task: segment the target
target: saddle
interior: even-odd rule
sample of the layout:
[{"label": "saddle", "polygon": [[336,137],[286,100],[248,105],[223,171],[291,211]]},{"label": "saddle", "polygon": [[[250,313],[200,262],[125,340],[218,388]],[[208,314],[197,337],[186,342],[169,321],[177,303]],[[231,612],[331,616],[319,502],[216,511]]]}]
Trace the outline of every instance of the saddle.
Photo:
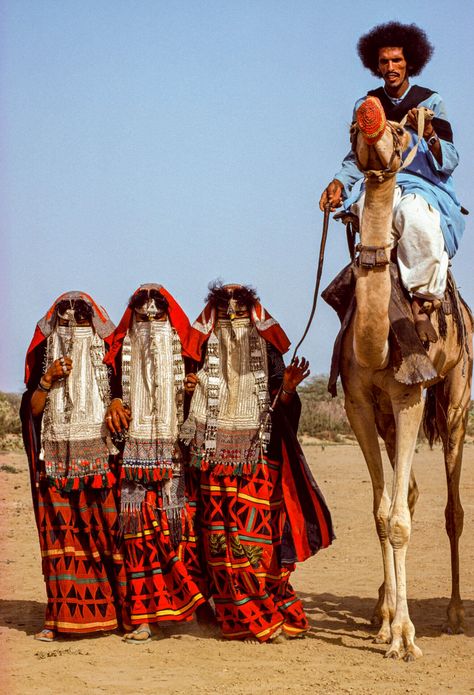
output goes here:
[{"label": "saddle", "polygon": [[[390,362],[393,369],[395,379],[401,383],[408,384],[426,383],[437,379],[438,375],[416,330],[412,313],[410,297],[401,284],[396,257],[396,248],[390,261],[391,293],[389,311],[390,331],[389,335],[390,351]],[[341,327],[334,343],[328,389],[333,397],[337,395],[337,380],[340,373],[340,356],[343,337],[350,323],[356,306],[355,291],[354,259],[352,263],[344,267],[320,296],[336,311],[341,322]],[[446,337],[446,316],[454,311],[459,341],[464,337],[465,329],[459,304],[462,300],[457,290],[451,272],[449,272],[446,292],[443,301],[437,311],[440,337]]]}]

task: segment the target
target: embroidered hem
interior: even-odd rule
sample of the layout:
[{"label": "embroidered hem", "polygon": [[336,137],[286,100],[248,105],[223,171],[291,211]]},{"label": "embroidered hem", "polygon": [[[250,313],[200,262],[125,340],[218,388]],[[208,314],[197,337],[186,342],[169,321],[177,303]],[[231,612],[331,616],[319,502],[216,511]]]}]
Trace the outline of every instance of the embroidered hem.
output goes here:
[{"label": "embroidered hem", "polygon": [[173,465],[156,467],[156,465],[150,466],[143,462],[128,462],[123,464],[120,478],[123,480],[133,481],[141,483],[145,485],[169,479],[173,477],[173,473],[176,469]]},{"label": "embroidered hem", "polygon": [[88,479],[97,476],[105,476],[110,472],[109,463],[109,452],[105,441],[101,437],[84,440],[55,440],[51,439],[44,441],[44,451],[41,457],[44,461],[47,478],[67,481],[71,479]]},{"label": "embroidered hem", "polygon": [[254,474],[259,464],[262,465],[266,463],[264,458],[247,461],[240,461],[232,463],[207,459],[205,453],[193,453],[187,465],[198,469],[204,471],[212,470],[213,475],[218,476],[230,476],[247,477]]},{"label": "embroidered hem", "polygon": [[104,489],[114,487],[116,480],[116,476],[111,472],[109,471],[105,473],[78,477],[55,477],[51,475],[46,475],[45,478],[50,486],[62,491],[66,492],[78,490],[82,490],[87,488],[98,489]]}]

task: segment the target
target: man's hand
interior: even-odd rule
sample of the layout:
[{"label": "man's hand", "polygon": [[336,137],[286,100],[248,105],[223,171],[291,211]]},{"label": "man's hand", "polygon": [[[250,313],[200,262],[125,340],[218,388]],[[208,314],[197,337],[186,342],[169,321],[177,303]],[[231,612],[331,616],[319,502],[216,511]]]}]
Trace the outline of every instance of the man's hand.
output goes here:
[{"label": "man's hand", "polygon": [[124,429],[128,429],[130,422],[132,418],[130,409],[124,406],[120,397],[112,400],[107,410],[105,419],[108,428],[112,433],[116,433],[120,432]]},{"label": "man's hand", "polygon": [[300,362],[299,358],[295,358],[294,362],[285,369],[283,380],[283,392],[287,394],[291,394],[295,392],[298,385],[310,374],[309,363],[303,356]]},{"label": "man's hand", "polygon": [[193,373],[186,374],[184,381],[184,388],[186,393],[190,395],[194,393],[196,386],[199,382],[197,375]]},{"label": "man's hand", "polygon": [[[413,108],[408,111],[407,116],[407,123],[416,133],[418,130],[418,120],[419,108]],[[425,119],[424,129],[423,133],[423,137],[426,141],[435,134],[431,119]]]},{"label": "man's hand", "polygon": [[319,202],[320,211],[324,211],[325,206],[329,203],[331,207],[331,213],[337,208],[341,206],[342,202],[342,197],[343,187],[342,183],[338,180],[334,178],[323,192]]}]

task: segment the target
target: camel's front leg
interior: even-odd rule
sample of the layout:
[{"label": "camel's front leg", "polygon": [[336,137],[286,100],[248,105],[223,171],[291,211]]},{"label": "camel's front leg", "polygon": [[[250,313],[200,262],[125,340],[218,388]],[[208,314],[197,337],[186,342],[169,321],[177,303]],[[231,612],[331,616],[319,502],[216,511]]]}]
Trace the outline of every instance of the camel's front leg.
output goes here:
[{"label": "camel's front leg", "polygon": [[411,531],[411,517],[408,502],[408,494],[412,462],[420,423],[423,411],[422,388],[415,386],[408,387],[395,383],[391,389],[393,407],[396,425],[396,456],[393,485],[392,503],[389,515],[389,537],[394,551],[396,580],[396,611],[391,625],[392,641],[385,657],[398,658],[404,656],[405,660],[412,660],[422,655],[421,651],[415,644],[415,629],[408,612],[406,583],[406,557]]},{"label": "camel's front leg", "polygon": [[[377,410],[375,414],[378,432],[382,437],[385,443],[386,451],[393,469],[395,468],[396,454],[396,433],[395,422],[391,408],[390,402],[390,413],[384,412]],[[413,521],[414,512],[419,493],[414,473],[412,468],[410,475],[410,479],[408,497],[408,502],[411,518]],[[384,584],[379,587],[379,597],[372,616],[372,624],[379,626],[382,622],[381,609],[385,595]]]},{"label": "camel's front leg", "polygon": [[[377,613],[381,626],[374,640],[377,643],[391,643],[391,633],[390,624],[394,616],[396,589],[393,550],[389,540],[388,517],[390,505],[390,501],[385,484],[382,460],[375,424],[375,420],[372,402],[363,401],[353,398],[350,393],[346,391],[345,406],[349,421],[364,455],[367,464],[373,487],[373,511],[376,528],[381,547],[384,573],[383,591],[379,591],[379,599],[377,603]],[[358,398],[362,394],[359,389]]]}]

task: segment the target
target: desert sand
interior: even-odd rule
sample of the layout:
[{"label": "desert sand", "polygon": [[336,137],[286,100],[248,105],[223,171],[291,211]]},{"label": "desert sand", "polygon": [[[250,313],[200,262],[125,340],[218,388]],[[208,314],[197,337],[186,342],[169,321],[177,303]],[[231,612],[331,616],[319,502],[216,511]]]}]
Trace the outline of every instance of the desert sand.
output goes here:
[{"label": "desert sand", "polygon": [[31,507],[26,458],[22,453],[0,455],[1,512],[0,647],[2,658],[2,692],[7,694],[124,693],[259,695],[264,694],[349,693],[369,695],[390,694],[474,693],[474,483],[474,444],[466,445],[461,490],[465,514],[464,533],[461,540],[461,576],[467,628],[465,635],[446,635],[441,631],[450,592],[449,543],[444,529],[445,481],[442,451],[422,446],[415,455],[414,466],[421,492],[417,507],[408,558],[408,602],[424,657],[412,663],[383,659],[385,646],[372,643],[374,632],[370,620],[381,578],[381,558],[372,518],[372,496],[369,476],[357,445],[325,446],[310,441],[305,446],[307,457],[332,510],[337,537],[333,545],[297,569],[292,582],[305,604],[312,628],[307,638],[274,645],[222,641],[215,632],[204,634],[195,623],[164,629],[165,638],[140,646],[124,645],[119,634],[90,638],[61,639],[51,644],[35,641],[32,635],[42,627],[45,596],[36,531]]}]

